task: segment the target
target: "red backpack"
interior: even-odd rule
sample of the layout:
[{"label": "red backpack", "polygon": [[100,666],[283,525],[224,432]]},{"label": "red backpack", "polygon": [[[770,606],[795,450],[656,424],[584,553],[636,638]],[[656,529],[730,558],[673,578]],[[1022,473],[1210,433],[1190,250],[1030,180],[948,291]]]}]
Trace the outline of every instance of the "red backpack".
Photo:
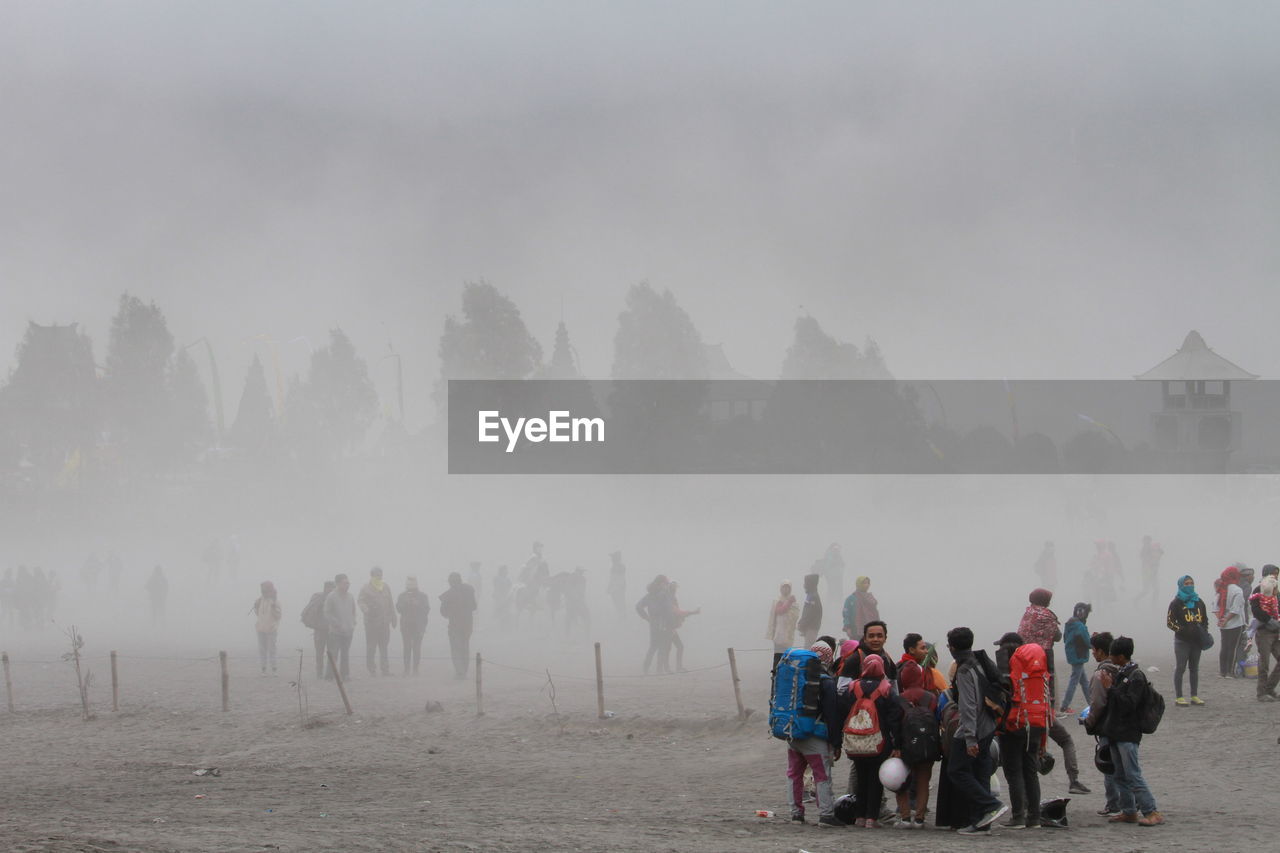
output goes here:
[{"label": "red backpack", "polygon": [[1010,731],[1031,727],[1050,728],[1054,719],[1054,712],[1045,650],[1037,643],[1027,643],[1016,649],[1010,658],[1010,671],[1012,706],[1005,722],[1006,729]]},{"label": "red backpack", "polygon": [[850,758],[878,756],[884,750],[885,740],[881,728],[876,700],[889,694],[889,682],[884,678],[870,694],[864,695],[862,691],[862,682],[859,678],[853,682],[852,689],[855,701],[844,727],[843,749]]}]

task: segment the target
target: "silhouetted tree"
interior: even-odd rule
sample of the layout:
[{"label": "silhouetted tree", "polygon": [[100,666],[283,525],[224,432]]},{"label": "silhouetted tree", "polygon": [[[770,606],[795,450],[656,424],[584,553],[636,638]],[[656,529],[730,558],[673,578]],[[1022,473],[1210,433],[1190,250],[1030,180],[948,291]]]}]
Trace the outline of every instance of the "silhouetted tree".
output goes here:
[{"label": "silhouetted tree", "polygon": [[16,364],[0,393],[0,431],[11,456],[25,456],[43,477],[52,476],[61,470],[69,455],[79,450],[83,460],[94,447],[102,424],[100,387],[96,374],[90,339],[73,324],[44,326],[31,322],[17,350]]},{"label": "silhouetted tree", "polygon": [[369,376],[366,362],[357,356],[350,340],[340,328],[330,330],[330,343],[312,353],[308,375],[305,381],[291,383],[286,414],[287,427],[292,436],[312,438],[315,447],[333,455],[349,452],[362,440],[378,409],[376,390]]},{"label": "silhouetted tree", "polygon": [[442,411],[447,408],[446,382],[450,379],[522,379],[532,377],[541,368],[542,348],[527,329],[515,304],[490,283],[479,281],[466,283],[462,290],[462,319],[451,315],[446,317],[439,347],[441,376],[433,396]]},{"label": "silhouetted tree", "polygon": [[117,312],[112,321],[106,359],[106,375],[104,381],[104,404],[112,442],[118,446],[123,457],[136,468],[153,469],[166,463],[173,449],[165,434],[172,424],[172,406],[168,374],[175,345],[163,314],[155,303],[145,304],[139,299],[126,293],[121,296]]},{"label": "silhouetted tree", "polygon": [[826,333],[813,316],[797,318],[794,329],[794,339],[786,354],[781,373],[781,379],[891,379],[878,345],[868,337],[865,351],[861,353],[855,345],[837,340]]},{"label": "silhouetted tree", "polygon": [[178,350],[168,371],[169,409],[169,429],[166,434],[166,443],[174,461],[189,461],[208,446],[213,434],[212,424],[209,415],[207,394],[194,361],[185,350]]},{"label": "silhouetted tree", "polygon": [[708,375],[706,355],[700,334],[687,314],[678,304],[669,290],[658,293],[645,281],[631,287],[627,293],[624,310],[619,316],[612,373],[614,379],[705,379]]},{"label": "silhouetted tree", "polygon": [[562,320],[557,327],[554,347],[550,362],[544,367],[540,374],[540,378],[547,379],[581,379],[582,375],[577,362],[576,352],[571,345],[567,328]]},{"label": "silhouetted tree", "polygon": [[273,443],[277,433],[276,418],[267,386],[264,366],[256,354],[246,374],[245,384],[237,408],[236,417],[228,436],[228,442],[253,454],[261,453]]}]

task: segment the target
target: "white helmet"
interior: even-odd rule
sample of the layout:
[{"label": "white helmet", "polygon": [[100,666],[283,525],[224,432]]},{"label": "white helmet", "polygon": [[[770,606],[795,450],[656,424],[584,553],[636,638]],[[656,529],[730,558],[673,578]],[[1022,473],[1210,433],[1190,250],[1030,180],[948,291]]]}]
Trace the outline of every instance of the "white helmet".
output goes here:
[{"label": "white helmet", "polygon": [[897,792],[906,781],[909,771],[906,764],[899,758],[891,757],[881,764],[879,772],[879,779],[886,789]]}]

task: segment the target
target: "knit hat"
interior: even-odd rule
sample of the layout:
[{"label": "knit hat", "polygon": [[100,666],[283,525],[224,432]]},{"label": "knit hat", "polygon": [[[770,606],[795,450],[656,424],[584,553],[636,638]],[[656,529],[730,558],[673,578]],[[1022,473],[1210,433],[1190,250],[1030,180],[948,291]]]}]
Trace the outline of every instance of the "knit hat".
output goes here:
[{"label": "knit hat", "polygon": [[830,665],[833,659],[833,650],[827,643],[819,641],[814,643],[810,648],[810,651],[814,652],[824,666]]}]

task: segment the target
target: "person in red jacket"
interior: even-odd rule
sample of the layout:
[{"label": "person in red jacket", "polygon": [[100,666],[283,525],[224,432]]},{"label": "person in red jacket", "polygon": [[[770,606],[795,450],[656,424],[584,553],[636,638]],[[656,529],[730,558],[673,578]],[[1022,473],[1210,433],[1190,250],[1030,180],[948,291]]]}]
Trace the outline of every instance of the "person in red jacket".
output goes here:
[{"label": "person in red jacket", "polygon": [[[1012,815],[1005,826],[1012,829],[1040,827],[1040,803],[1039,764],[1047,739],[1047,731],[1054,717],[1047,664],[1043,647],[1039,643],[1028,642],[1017,646],[1007,661],[1012,704],[999,735],[1002,768],[1007,782]],[[1006,674],[1001,660],[1002,675]]]}]

